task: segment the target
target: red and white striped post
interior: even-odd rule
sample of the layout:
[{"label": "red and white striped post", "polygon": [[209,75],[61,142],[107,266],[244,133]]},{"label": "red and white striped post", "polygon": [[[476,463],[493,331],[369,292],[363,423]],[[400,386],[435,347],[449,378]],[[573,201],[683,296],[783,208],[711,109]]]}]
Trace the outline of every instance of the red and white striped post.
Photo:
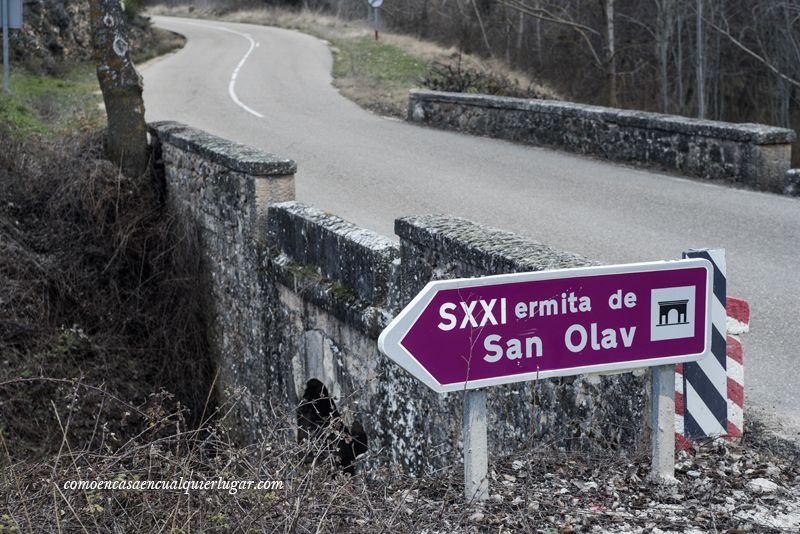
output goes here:
[{"label": "red and white striped post", "polygon": [[727,369],[728,412],[727,425],[727,438],[732,439],[741,438],[744,424],[743,410],[744,406],[744,381],[743,350],[740,335],[749,331],[750,311],[747,301],[741,299],[729,297],[727,301]]}]

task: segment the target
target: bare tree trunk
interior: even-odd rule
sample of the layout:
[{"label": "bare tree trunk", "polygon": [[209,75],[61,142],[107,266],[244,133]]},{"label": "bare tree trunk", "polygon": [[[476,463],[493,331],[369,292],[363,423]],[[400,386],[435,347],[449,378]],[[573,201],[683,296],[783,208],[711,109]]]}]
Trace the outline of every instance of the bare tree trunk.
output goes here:
[{"label": "bare tree trunk", "polygon": [[474,9],[474,13],[479,24],[480,29],[484,44],[488,53],[489,57],[494,57],[490,43],[487,34],[485,30],[484,24],[477,5],[476,0],[471,0]]},{"label": "bare tree trunk", "polygon": [[[782,17],[785,24],[785,29],[783,33],[782,46],[780,46],[780,52],[783,59],[781,62],[785,68],[793,65],[797,70],[797,54],[798,50],[795,38],[797,34],[793,30],[793,19],[786,4],[781,5]],[[793,88],[784,78],[778,77],[780,81],[781,109],[781,121],[775,124],[788,128],[791,128],[791,104]],[[797,75],[789,70],[791,76]]]},{"label": "bare tree trunk", "polygon": [[697,118],[705,118],[706,114],[705,106],[706,102],[705,85],[705,53],[703,25],[703,8],[704,0],[696,0],[696,84]]},{"label": "bare tree trunk", "polygon": [[683,54],[683,15],[680,8],[677,13],[677,41],[676,64],[676,87],[678,111],[680,114],[684,114],[685,110],[685,96],[683,78],[684,67]]},{"label": "bare tree trunk", "polygon": [[[716,120],[722,120],[722,107],[723,103],[722,90],[722,82],[721,77],[722,71],[721,40],[721,35],[717,32],[714,40],[713,65],[710,70],[713,80],[713,99],[712,118]],[[712,3],[712,16],[716,19],[719,11],[722,7],[721,3],[714,6]]]},{"label": "bare tree trunk", "polygon": [[669,95],[668,62],[670,43],[674,25],[674,0],[657,0],[657,26],[656,30],[659,67],[660,77],[659,75],[661,103],[661,110],[664,114],[669,112]]},{"label": "bare tree trunk", "polygon": [[108,121],[107,138],[107,156],[115,163],[119,165],[125,175],[133,177],[140,176],[146,172],[149,161],[149,153],[142,95],[143,86],[141,78],[130,58],[126,22],[119,0],[91,0],[90,11],[94,53],[97,64],[97,75],[103,96]]},{"label": "bare tree trunk", "polygon": [[503,7],[503,12],[505,32],[505,59],[507,64],[511,65],[511,36],[513,24],[509,15],[508,8],[505,4]]},{"label": "bare tree trunk", "polygon": [[543,63],[542,56],[542,42],[541,19],[536,18],[536,31],[537,53],[537,58],[539,67],[541,67]]},{"label": "bare tree trunk", "polygon": [[614,0],[606,0],[605,6],[606,18],[606,27],[607,31],[606,48],[607,58],[606,56],[608,84],[608,105],[611,107],[617,107],[617,79],[614,31],[615,33],[614,16]]}]

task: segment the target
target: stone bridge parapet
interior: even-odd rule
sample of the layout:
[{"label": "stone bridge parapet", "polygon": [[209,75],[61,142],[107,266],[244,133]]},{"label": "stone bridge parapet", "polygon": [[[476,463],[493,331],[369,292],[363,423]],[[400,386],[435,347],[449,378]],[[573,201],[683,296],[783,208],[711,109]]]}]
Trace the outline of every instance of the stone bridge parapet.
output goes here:
[{"label": "stone bridge parapet", "polygon": [[793,130],[757,124],[737,124],[631,110],[626,110],[547,100],[533,100],[475,94],[451,93],[432,91],[412,91],[409,98],[408,120],[436,127],[509,140],[537,146],[551,147],[610,160],[674,172],[690,176],[725,181],[763,190],[783,193],[786,188],[786,171],[790,168],[792,144],[797,137]]}]

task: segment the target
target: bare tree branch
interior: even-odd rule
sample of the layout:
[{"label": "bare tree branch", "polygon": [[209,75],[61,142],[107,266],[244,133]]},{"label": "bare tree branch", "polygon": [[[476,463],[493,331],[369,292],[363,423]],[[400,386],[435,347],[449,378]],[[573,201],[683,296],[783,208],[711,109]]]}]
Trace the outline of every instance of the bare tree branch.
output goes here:
[{"label": "bare tree branch", "polygon": [[554,17],[546,10],[542,8],[534,8],[529,6],[518,0],[500,0],[501,4],[537,19],[569,27],[576,31],[583,39],[592,55],[594,60],[598,66],[604,66],[604,62],[601,58],[588,36],[587,33],[602,37],[600,32],[592,28],[573,21]]},{"label": "bare tree branch", "polygon": [[771,71],[778,76],[789,83],[797,87],[800,87],[800,82],[788,76],[782,72],[769,61],[748,47],[735,37],[728,31],[716,24],[705,19],[709,26],[727,38],[737,47],[747,54],[761,63]]}]

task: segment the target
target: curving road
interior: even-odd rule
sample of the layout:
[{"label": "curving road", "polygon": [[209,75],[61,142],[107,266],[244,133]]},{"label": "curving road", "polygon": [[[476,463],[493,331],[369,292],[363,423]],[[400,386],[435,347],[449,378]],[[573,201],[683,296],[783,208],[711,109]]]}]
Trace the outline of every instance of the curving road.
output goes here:
[{"label": "curving road", "polygon": [[340,95],[331,85],[331,53],[323,41],[298,32],[254,25],[155,17],[158,26],[184,34],[189,39],[184,49],[144,68],[147,120],[178,120],[221,136],[296,159],[299,169],[296,179],[297,198],[391,237],[395,216],[442,211],[520,233],[540,241],[608,263],[678,258],[683,249],[706,246],[727,248],[729,294],[749,299],[752,311],[751,333],[745,337],[746,401],[770,422],[779,422],[796,440],[800,434],[800,358],[797,350],[800,325],[800,199],[733,189],[612,164],[554,151],[419,127],[368,113]]}]

